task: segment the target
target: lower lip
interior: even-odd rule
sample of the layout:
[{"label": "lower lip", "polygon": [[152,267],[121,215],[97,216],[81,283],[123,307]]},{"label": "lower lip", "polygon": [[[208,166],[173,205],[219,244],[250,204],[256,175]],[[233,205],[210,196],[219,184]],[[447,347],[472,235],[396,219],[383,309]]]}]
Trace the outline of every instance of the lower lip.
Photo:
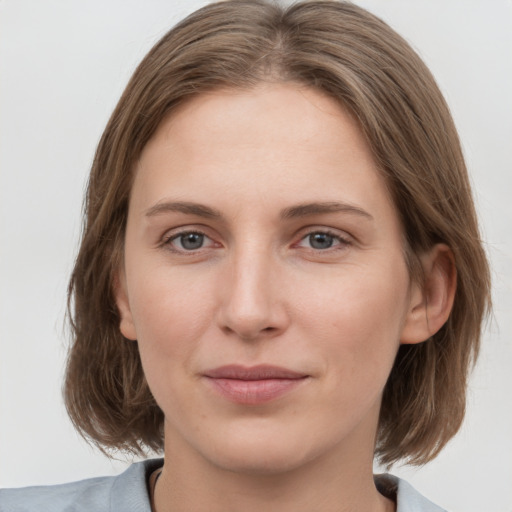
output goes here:
[{"label": "lower lip", "polygon": [[235,403],[247,405],[257,405],[266,403],[276,399],[284,395],[293,390],[305,381],[307,377],[295,379],[274,379],[252,380],[244,380],[221,378],[214,378],[206,377],[217,392],[225,398]]}]

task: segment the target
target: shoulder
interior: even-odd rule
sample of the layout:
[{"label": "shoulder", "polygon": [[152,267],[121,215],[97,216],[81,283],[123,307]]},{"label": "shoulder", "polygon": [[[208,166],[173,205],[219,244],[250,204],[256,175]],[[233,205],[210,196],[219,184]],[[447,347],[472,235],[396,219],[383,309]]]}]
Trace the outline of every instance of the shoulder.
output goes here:
[{"label": "shoulder", "polygon": [[375,475],[375,482],[378,489],[381,493],[387,496],[396,496],[397,506],[396,512],[446,512],[446,510],[436,505],[422,495],[416,490],[406,481],[395,476],[387,474]]},{"label": "shoulder", "polygon": [[109,510],[109,498],[115,477],[101,477],[59,485],[49,486],[39,486],[11,489],[0,490],[0,512],[25,512],[50,511],[54,512],[69,511],[95,510],[101,512]]},{"label": "shoulder", "polygon": [[150,512],[150,505],[146,482],[149,474],[162,464],[161,460],[156,459],[133,464],[128,469],[118,476],[95,478],[53,486],[40,486],[0,490],[0,512],[84,512],[93,510],[97,512]]}]

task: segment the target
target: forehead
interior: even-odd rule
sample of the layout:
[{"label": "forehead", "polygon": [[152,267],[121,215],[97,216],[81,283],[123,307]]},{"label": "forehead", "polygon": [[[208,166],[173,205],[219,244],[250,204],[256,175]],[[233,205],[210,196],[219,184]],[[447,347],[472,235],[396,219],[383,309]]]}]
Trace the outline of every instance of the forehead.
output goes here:
[{"label": "forehead", "polygon": [[145,196],[145,202],[156,199],[163,189],[178,195],[187,193],[192,186],[196,195],[208,199],[209,193],[216,187],[230,191],[242,200],[257,196],[264,202],[269,190],[291,200],[295,194],[295,202],[314,200],[338,200],[341,194],[347,200],[359,202],[371,201],[377,196],[388,196],[386,187],[374,161],[371,150],[356,120],[342,105],[318,90],[292,83],[263,84],[253,89],[223,89],[200,95],[183,104],[163,121],[142,152],[136,171],[134,195]]},{"label": "forehead", "polygon": [[202,137],[206,134],[210,137],[213,144],[223,143],[217,136],[220,127],[226,135],[230,127],[230,142],[248,142],[256,135],[261,136],[264,131],[272,138],[278,132],[282,142],[299,143],[307,140],[321,142],[319,136],[323,136],[325,142],[329,142],[325,136],[330,133],[339,138],[341,117],[346,128],[343,134],[345,147],[367,144],[355,118],[343,104],[320,90],[293,82],[263,83],[251,88],[222,88],[203,93],[183,102],[164,119],[146,146],[150,146],[155,143],[172,142],[172,138],[183,135],[191,142],[206,142]]}]

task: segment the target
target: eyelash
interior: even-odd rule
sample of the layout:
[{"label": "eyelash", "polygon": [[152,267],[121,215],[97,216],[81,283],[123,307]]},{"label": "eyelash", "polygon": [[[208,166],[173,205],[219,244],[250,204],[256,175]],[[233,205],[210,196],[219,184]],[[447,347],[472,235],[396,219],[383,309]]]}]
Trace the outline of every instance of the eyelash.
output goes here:
[{"label": "eyelash", "polygon": [[166,237],[163,241],[162,246],[166,247],[173,252],[180,254],[187,255],[197,254],[198,250],[204,249],[204,247],[200,247],[196,250],[188,250],[184,248],[177,248],[173,247],[173,241],[179,240],[188,235],[198,235],[210,240],[212,239],[203,232],[198,230],[185,230],[171,235]]},{"label": "eyelash", "polygon": [[324,249],[319,249],[312,247],[307,248],[315,252],[320,252],[324,253],[333,251],[342,250],[351,245],[351,241],[337,233],[324,229],[318,229],[310,231],[306,234],[300,239],[299,244],[303,241],[315,235],[319,235],[326,236],[332,238],[334,242],[338,242],[335,246],[330,246]]},{"label": "eyelash", "polygon": [[[301,243],[314,235],[321,235],[329,237],[333,239],[334,246],[330,246],[324,249],[319,249],[312,247],[307,247],[305,248],[316,253],[326,253],[345,249],[353,243],[350,240],[344,237],[339,234],[327,229],[316,229],[308,232],[302,236],[298,242],[293,245],[300,247]],[[176,233],[174,233],[164,238],[162,246],[167,248],[173,252],[182,255],[193,255],[204,249],[210,248],[201,246],[196,249],[177,248],[172,245],[174,241],[179,240],[188,235],[198,235],[207,239],[215,244],[215,242],[205,233],[199,230],[187,230]]]}]

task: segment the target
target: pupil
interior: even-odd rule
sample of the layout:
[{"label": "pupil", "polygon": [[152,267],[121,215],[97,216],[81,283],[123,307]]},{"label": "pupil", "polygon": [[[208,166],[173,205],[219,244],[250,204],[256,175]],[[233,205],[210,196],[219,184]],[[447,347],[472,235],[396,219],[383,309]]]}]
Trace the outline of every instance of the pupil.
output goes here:
[{"label": "pupil", "polygon": [[319,249],[325,249],[330,248],[333,244],[333,236],[325,233],[315,233],[310,235],[310,243],[312,248]]},{"label": "pupil", "polygon": [[197,249],[201,247],[204,239],[204,235],[197,233],[189,233],[181,236],[181,243],[183,248],[189,250]]}]

